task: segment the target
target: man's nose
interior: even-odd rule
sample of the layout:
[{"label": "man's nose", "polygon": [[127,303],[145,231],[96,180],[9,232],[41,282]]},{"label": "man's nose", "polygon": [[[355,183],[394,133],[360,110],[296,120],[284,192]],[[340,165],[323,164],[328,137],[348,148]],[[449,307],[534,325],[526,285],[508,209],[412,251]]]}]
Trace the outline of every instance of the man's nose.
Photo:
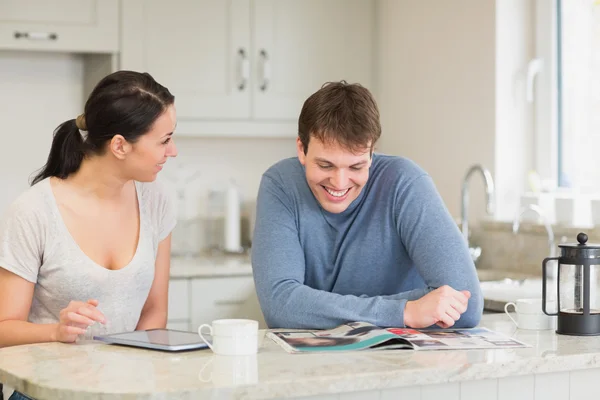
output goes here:
[{"label": "man's nose", "polygon": [[333,185],[335,186],[335,189],[345,189],[347,185],[348,181],[348,177],[346,172],[344,168],[340,168],[335,171],[334,175],[331,180]]}]

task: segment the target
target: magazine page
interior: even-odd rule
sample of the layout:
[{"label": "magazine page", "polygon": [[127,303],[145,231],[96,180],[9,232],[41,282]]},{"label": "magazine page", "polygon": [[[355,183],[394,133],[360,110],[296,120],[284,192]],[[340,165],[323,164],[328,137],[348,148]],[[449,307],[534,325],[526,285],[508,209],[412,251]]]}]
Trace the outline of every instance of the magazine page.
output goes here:
[{"label": "magazine page", "polygon": [[268,332],[267,336],[280,345],[287,351],[291,353],[345,351],[349,351],[373,349],[412,348],[412,345],[407,341],[393,333],[387,330],[365,322],[351,322],[337,327],[330,330],[312,330],[308,331],[290,330],[280,330]]},{"label": "magazine page", "polygon": [[388,328],[387,330],[410,342],[414,347],[415,350],[439,350],[462,349],[484,349],[509,348],[530,347],[530,346],[503,334],[484,328],[456,329],[450,329],[428,330],[404,328]]}]

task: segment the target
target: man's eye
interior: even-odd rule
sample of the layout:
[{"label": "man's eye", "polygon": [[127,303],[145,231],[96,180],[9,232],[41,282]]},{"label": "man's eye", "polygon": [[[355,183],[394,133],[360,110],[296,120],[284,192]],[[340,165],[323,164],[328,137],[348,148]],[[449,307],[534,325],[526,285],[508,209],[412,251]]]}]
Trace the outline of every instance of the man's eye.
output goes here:
[{"label": "man's eye", "polygon": [[333,168],[329,165],[320,165],[318,166],[322,169],[328,170],[326,169],[330,169]]},{"label": "man's eye", "polygon": [[354,171],[358,171],[362,169],[364,167],[360,166],[353,166],[349,168]]}]

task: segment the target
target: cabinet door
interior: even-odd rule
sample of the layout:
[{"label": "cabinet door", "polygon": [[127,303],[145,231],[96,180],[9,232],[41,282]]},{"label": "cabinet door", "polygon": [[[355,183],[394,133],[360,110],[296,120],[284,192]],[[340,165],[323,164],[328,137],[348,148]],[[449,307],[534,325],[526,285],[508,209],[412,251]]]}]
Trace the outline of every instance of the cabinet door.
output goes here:
[{"label": "cabinet door", "polygon": [[119,51],[119,23],[118,0],[0,0],[0,49],[34,50],[93,53],[110,53]]},{"label": "cabinet door", "polygon": [[344,80],[371,88],[374,36],[374,3],[369,0],[254,0],[253,5],[253,28],[255,40],[253,51],[255,82],[253,89],[253,114],[256,119],[297,119],[306,98],[328,81]]},{"label": "cabinet door", "polygon": [[193,279],[191,289],[191,329],[196,330],[201,324],[205,323],[209,324],[214,320],[228,318],[241,318],[258,320],[261,328],[265,326],[263,317],[260,308],[256,299],[256,293],[252,276],[242,277],[208,278]]},{"label": "cabinet door", "polygon": [[172,279],[169,281],[168,304],[168,321],[174,321],[189,320],[190,317],[189,312],[189,304],[190,300],[189,295],[189,279]]},{"label": "cabinet door", "polygon": [[175,95],[178,119],[191,119],[248,118],[250,114],[249,75],[249,61],[250,27],[249,0],[123,0],[123,26],[121,68],[148,72]]}]

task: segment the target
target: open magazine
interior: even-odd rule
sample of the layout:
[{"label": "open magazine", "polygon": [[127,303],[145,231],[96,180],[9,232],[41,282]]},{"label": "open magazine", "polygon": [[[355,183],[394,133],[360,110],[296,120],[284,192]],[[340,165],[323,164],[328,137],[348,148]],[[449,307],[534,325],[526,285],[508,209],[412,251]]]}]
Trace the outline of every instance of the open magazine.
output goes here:
[{"label": "open magazine", "polygon": [[365,322],[351,322],[329,330],[313,330],[309,331],[289,330],[280,330],[268,332],[267,336],[280,345],[288,352],[293,353],[338,351],[403,349],[422,350],[480,349],[488,349],[530,347],[529,345],[497,332],[484,328],[456,329],[422,329],[400,328],[381,328]]}]

